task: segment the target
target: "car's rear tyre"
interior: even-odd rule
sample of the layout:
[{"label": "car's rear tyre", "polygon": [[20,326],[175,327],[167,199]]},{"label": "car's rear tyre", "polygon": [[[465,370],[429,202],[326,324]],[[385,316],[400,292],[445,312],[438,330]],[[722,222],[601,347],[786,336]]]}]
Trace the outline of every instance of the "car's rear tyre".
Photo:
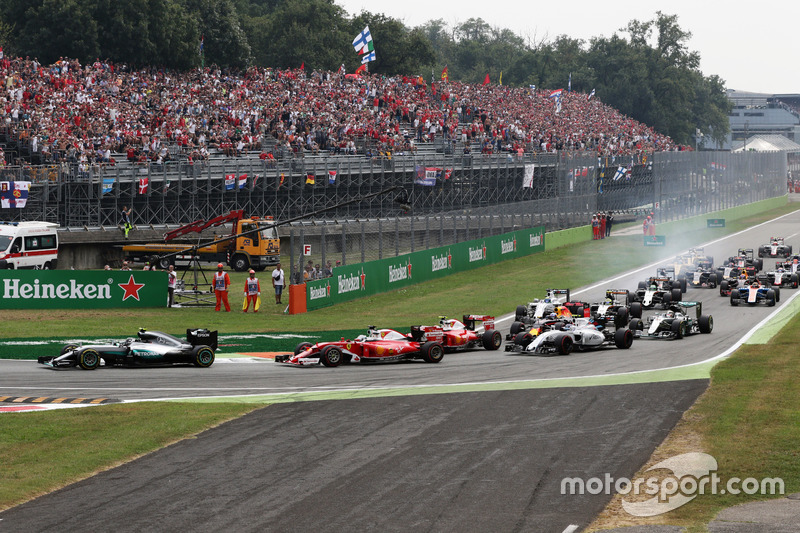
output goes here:
[{"label": "car's rear tyre", "polygon": [[326,346],[322,351],[320,355],[320,360],[323,365],[327,367],[334,367],[339,366],[342,362],[343,356],[342,352],[338,347],[334,346]]},{"label": "car's rear tyre", "polygon": [[641,281],[638,283],[637,290],[646,290],[647,288],[647,284],[645,281]]},{"label": "car's rear tyre", "polygon": [[555,345],[558,353],[561,355],[567,355],[571,353],[574,345],[573,339],[569,335],[563,334],[558,337],[555,341]]},{"label": "car's rear tyre", "polygon": [[641,331],[644,329],[644,325],[643,321],[639,318],[633,318],[628,325],[628,329],[632,331]]},{"label": "car's rear tyre", "polygon": [[664,292],[663,294],[662,301],[663,304],[665,309],[673,300],[672,296],[672,292]]},{"label": "car's rear tyre", "polygon": [[427,342],[421,346],[421,351],[423,360],[428,363],[438,363],[442,361],[444,353],[444,350],[441,344],[434,342]]},{"label": "car's rear tyre", "polygon": [[779,287],[775,287],[771,290],[773,290],[775,294],[775,300],[776,302],[780,302],[780,289]]},{"label": "car's rear tyre", "polygon": [[630,348],[633,342],[634,337],[633,332],[629,329],[626,328],[622,329],[617,329],[614,335],[614,339],[616,347],[622,349],[626,349]]},{"label": "car's rear tyre", "polygon": [[729,282],[724,280],[719,283],[719,290],[720,296],[725,296],[729,289]]},{"label": "car's rear tyre", "polygon": [[519,305],[521,306],[517,306],[515,313],[515,320],[518,321],[523,317],[527,316],[528,312],[527,307],[525,306]]},{"label": "car's rear tyre", "polygon": [[761,271],[763,268],[763,259],[758,259],[754,261],[754,265],[758,271]]},{"label": "car's rear tyre", "polygon": [[790,283],[791,287],[797,289],[800,284],[800,279],[797,274],[792,274],[790,277]]},{"label": "car's rear tyre", "polygon": [[87,348],[80,351],[78,355],[78,363],[81,368],[87,370],[92,370],[96,369],[99,365],[101,360],[100,355],[95,349]]},{"label": "car's rear tyre", "polygon": [[214,351],[209,346],[195,346],[192,351],[194,365],[203,368],[210,367],[214,363],[215,357]]},{"label": "car's rear tyre", "polygon": [[705,334],[706,333],[710,333],[713,329],[713,319],[711,315],[701,315],[698,322],[700,332]]},{"label": "car's rear tyre", "polygon": [[628,310],[624,307],[620,307],[617,311],[615,316],[614,323],[617,328],[624,327],[628,323],[629,319],[629,314]]},{"label": "car's rear tyre", "polygon": [[518,321],[514,321],[511,325],[510,330],[510,335],[513,337],[517,335],[519,333],[524,329],[524,325],[522,322]]},{"label": "car's rear tyre", "polygon": [[682,292],[686,292],[685,291],[681,291],[681,289],[672,289],[671,293],[672,301],[677,302],[682,301]]},{"label": "car's rear tyre", "polygon": [[483,347],[487,350],[495,350],[499,349],[502,344],[503,339],[501,333],[496,330],[487,330],[482,335],[482,341]]},{"label": "car's rear tyre", "polygon": [[641,318],[642,314],[642,304],[639,302],[633,302],[630,306],[630,316],[636,318]]},{"label": "car's rear tyre", "polygon": [[687,289],[688,283],[687,278],[684,276],[678,278],[679,284],[679,286],[681,293],[685,293]]},{"label": "car's rear tyre", "polygon": [[301,342],[295,347],[294,351],[294,355],[297,355],[305,351],[312,346],[312,343],[308,342]]}]

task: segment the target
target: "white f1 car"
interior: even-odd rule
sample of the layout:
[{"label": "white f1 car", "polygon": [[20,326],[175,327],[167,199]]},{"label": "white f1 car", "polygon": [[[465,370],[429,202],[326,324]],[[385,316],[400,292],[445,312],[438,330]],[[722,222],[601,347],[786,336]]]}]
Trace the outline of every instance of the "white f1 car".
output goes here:
[{"label": "white f1 car", "polygon": [[514,351],[546,355],[558,354],[567,355],[575,349],[581,351],[613,347],[624,349],[630,348],[633,342],[634,336],[633,332],[627,328],[612,329],[597,325],[592,318],[576,318],[573,323],[566,323],[562,329],[548,330],[534,337],[527,346],[506,344],[506,351]]}]

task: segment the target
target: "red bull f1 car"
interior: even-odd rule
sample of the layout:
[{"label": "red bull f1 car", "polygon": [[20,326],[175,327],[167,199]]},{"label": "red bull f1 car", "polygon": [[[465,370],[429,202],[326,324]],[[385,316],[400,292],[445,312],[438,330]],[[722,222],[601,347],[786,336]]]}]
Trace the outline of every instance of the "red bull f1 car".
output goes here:
[{"label": "red bull f1 car", "polygon": [[166,333],[141,329],[137,339],[129,338],[124,341],[107,344],[88,345],[72,344],[64,346],[59,356],[38,357],[38,363],[55,368],[78,367],[87,370],[94,370],[102,363],[106,366],[148,366],[182,364],[192,364],[199,367],[210,367],[215,359],[215,351],[217,347],[217,331],[210,331],[206,329],[187,329],[187,342]]},{"label": "red bull f1 car", "polygon": [[441,327],[431,326],[423,330],[421,326],[412,326],[410,335],[405,335],[393,329],[379,329],[374,326],[369,326],[366,334],[351,340],[317,343],[304,342],[297,345],[293,355],[277,355],[274,362],[301,367],[321,364],[327,367],[338,367],[342,362],[369,363],[397,362],[405,360],[420,359],[429,363],[438,363],[443,359],[444,351],[443,339],[444,333]]}]

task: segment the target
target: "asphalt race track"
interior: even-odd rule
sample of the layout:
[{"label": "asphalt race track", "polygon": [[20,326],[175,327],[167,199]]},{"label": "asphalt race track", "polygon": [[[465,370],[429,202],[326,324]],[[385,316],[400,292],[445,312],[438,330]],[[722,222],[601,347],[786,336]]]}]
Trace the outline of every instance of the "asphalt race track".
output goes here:
[{"label": "asphalt race track", "polygon": [[[438,366],[417,362],[393,365],[292,368],[265,361],[227,363],[222,352],[212,368],[53,370],[29,361],[0,361],[0,395],[33,396],[107,397],[125,400],[239,395],[278,395],[295,399],[309,391],[318,392],[409,389],[418,395],[275,404],[176,445],[0,514],[0,529],[10,531],[63,531],[92,530],[159,531],[187,528],[213,532],[230,526],[237,531],[563,531],[571,524],[586,526],[611,496],[560,496],[560,481],[566,476],[632,476],[708,383],[702,379],[625,385],[586,387],[527,389],[527,380],[605,376],[698,363],[732,349],[744,334],[799,292],[783,289],[778,307],[734,307],[714,289],[688,289],[683,299],[702,301],[704,314],[714,315],[714,333],[672,341],[635,341],[632,349],[577,353],[564,357],[535,357],[483,351],[447,355]],[[741,247],[757,248],[776,234],[800,252],[800,211],[704,246],[718,264]],[[656,273],[655,265],[573,292],[573,300],[600,301],[606,288],[635,288],[638,282]],[[498,326],[505,334],[511,322],[507,320]],[[482,386],[499,390],[466,392]],[[566,271],[563,288],[572,288]],[[764,259],[765,268],[772,268],[774,260]],[[428,394],[445,388],[448,394]]]}]

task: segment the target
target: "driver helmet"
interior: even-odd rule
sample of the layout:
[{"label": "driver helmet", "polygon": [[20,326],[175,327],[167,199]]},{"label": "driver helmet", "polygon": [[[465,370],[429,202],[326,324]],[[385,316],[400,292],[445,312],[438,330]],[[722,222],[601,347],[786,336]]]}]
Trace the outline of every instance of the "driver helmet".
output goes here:
[{"label": "driver helmet", "polygon": [[551,299],[549,298],[545,298],[544,301],[546,303],[550,303],[551,301]]},{"label": "driver helmet", "polygon": [[606,297],[608,298],[605,298],[604,303],[607,305],[609,305],[613,303],[613,301],[610,297]]},{"label": "driver helmet", "polygon": [[674,311],[670,310],[666,312],[666,318],[674,318],[675,316],[675,315]]},{"label": "driver helmet", "polygon": [[551,312],[551,313],[547,315],[548,320],[556,320],[557,318],[557,316],[555,312]]}]

